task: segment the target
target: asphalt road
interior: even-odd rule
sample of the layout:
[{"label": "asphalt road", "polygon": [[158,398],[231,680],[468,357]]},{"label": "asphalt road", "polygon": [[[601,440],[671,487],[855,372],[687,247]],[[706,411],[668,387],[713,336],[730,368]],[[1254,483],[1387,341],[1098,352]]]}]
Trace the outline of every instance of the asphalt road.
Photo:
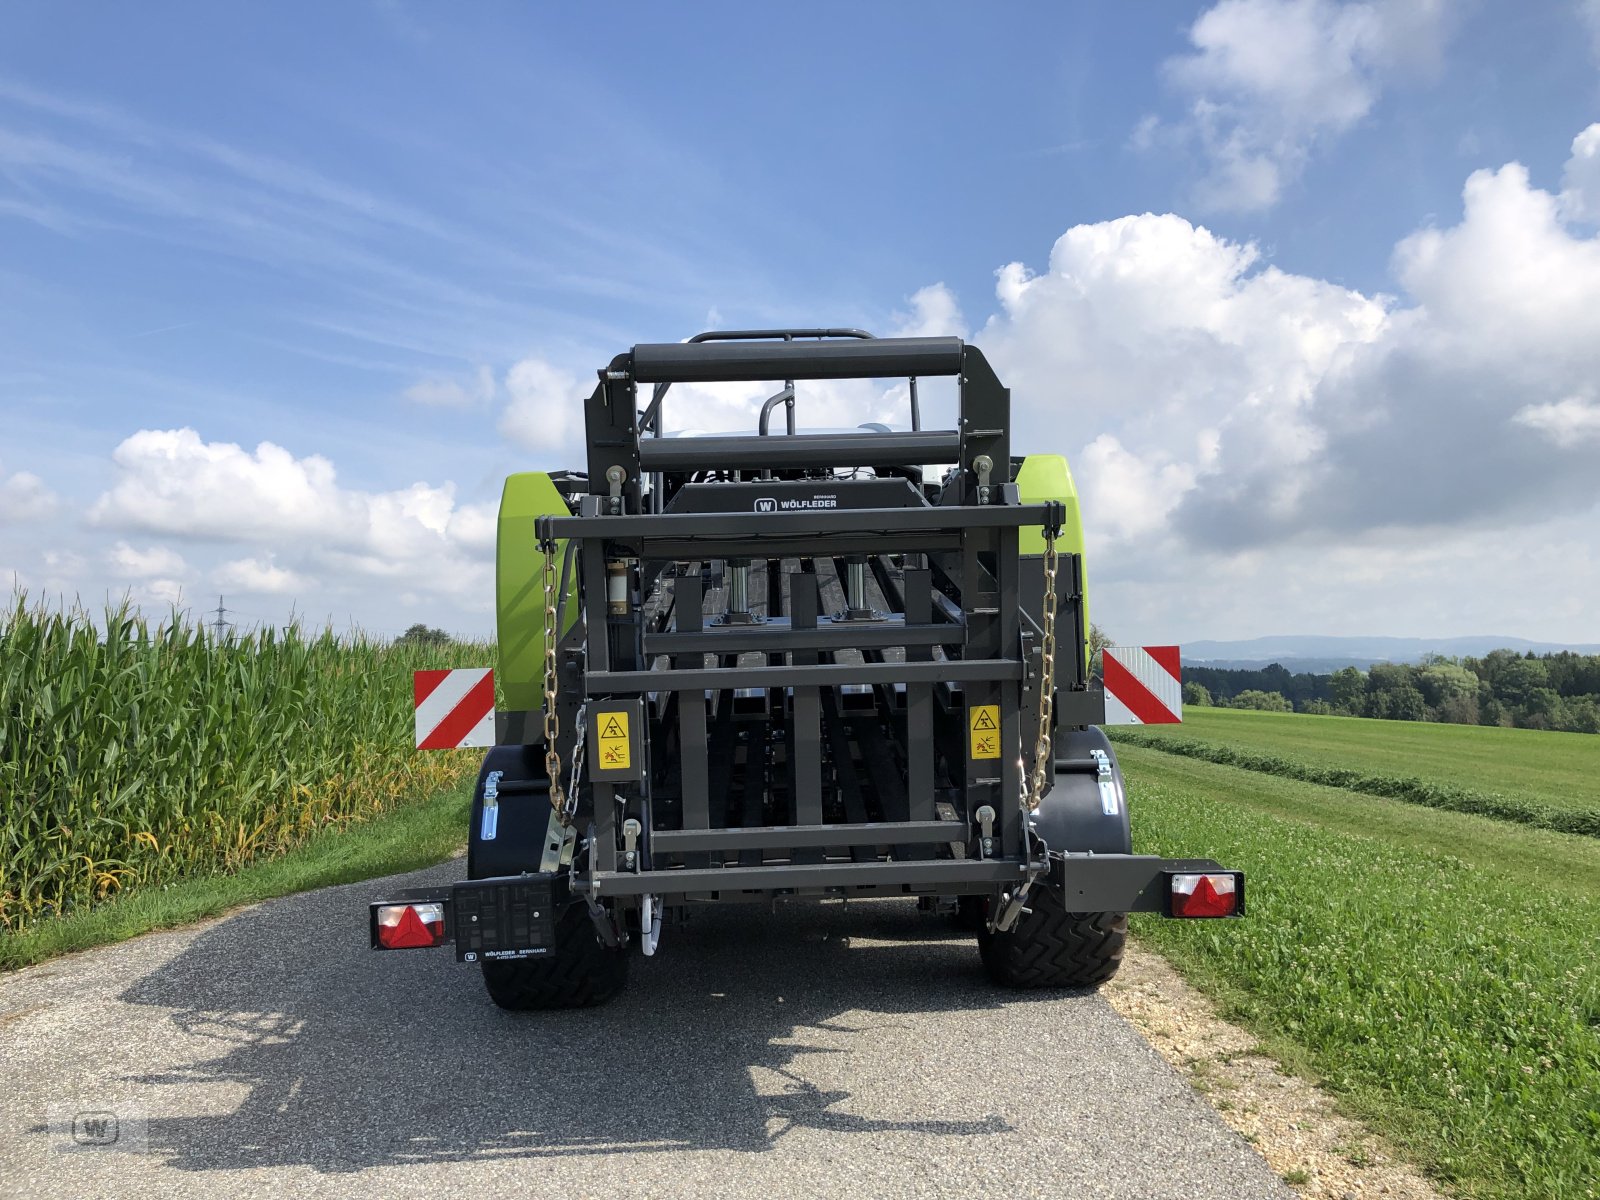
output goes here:
[{"label": "asphalt road", "polygon": [[[0,1195],[30,1197],[524,1196],[822,1197],[989,1196],[1246,1198],[1290,1196],[1268,1167],[1138,1035],[1093,994],[1004,994],[986,983],[973,944],[906,902],[718,909],[667,935],[655,960],[638,959],[626,994],[600,1010],[508,1015],[489,1004],[475,968],[456,964],[450,951],[374,954],[366,949],[365,903],[384,888],[371,882],[274,901],[202,926],[147,937],[0,978]],[[391,881],[399,887],[449,880],[462,870],[457,862]],[[74,1143],[92,1141],[116,1134],[123,1149]]]}]

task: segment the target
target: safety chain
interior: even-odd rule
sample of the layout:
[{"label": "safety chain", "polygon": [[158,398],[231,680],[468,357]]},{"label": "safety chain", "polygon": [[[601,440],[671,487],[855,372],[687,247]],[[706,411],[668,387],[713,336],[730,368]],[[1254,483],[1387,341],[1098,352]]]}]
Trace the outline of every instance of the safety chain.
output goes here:
[{"label": "safety chain", "polygon": [[555,545],[551,543],[543,547],[544,555],[543,587],[544,591],[544,667],[543,690],[545,712],[544,731],[546,744],[545,763],[549,780],[549,795],[552,808],[565,825],[570,819],[568,799],[561,782],[561,760],[558,747],[560,721],[557,709],[558,694],[557,645],[559,633],[559,615],[556,604],[555,559]]},{"label": "safety chain", "polygon": [[1056,546],[1056,531],[1047,523],[1043,530],[1044,544],[1044,587],[1041,620],[1042,628],[1042,656],[1039,704],[1039,721],[1034,763],[1026,803],[1029,812],[1037,811],[1043,795],[1047,774],[1053,769],[1052,748],[1052,726],[1054,695],[1057,611],[1058,607],[1057,580],[1059,557]]}]

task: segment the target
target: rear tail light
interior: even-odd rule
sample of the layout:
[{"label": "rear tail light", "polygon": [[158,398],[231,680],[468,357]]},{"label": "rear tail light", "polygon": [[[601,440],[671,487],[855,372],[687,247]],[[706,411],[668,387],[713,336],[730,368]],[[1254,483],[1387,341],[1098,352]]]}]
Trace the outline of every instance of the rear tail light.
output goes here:
[{"label": "rear tail light", "polygon": [[435,947],[446,941],[444,905],[440,903],[401,903],[377,906],[375,918],[376,943],[379,948],[390,949]]},{"label": "rear tail light", "polygon": [[1173,873],[1169,877],[1170,914],[1176,918],[1214,918],[1235,916],[1242,912],[1242,876],[1236,872],[1214,873]]}]

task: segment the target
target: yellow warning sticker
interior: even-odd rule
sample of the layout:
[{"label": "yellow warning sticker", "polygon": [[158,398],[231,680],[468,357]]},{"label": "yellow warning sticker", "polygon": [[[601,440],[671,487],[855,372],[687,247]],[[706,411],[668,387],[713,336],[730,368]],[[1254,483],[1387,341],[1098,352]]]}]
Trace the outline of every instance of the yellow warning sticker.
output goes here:
[{"label": "yellow warning sticker", "polygon": [[1000,748],[999,705],[978,705],[970,708],[970,758],[975,759],[997,759],[1001,757]]},{"label": "yellow warning sticker", "polygon": [[600,768],[608,771],[631,769],[629,726],[629,714],[624,711],[600,713],[597,718],[598,729],[597,734]]}]

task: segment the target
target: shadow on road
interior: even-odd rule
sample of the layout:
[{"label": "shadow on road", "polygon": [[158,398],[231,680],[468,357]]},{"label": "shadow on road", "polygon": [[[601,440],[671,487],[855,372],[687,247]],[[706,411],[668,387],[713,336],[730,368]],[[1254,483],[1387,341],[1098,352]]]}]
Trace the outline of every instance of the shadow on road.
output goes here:
[{"label": "shadow on road", "polygon": [[[849,1090],[822,1088],[806,1078],[818,1055],[853,1055],[904,1014],[950,1013],[941,1035],[952,1037],[1002,999],[985,979],[972,941],[903,902],[718,909],[667,935],[656,959],[636,959],[624,996],[596,1010],[508,1015],[489,1003],[476,968],[455,963],[450,951],[374,954],[365,946],[364,909],[373,887],[360,885],[286,899],[245,912],[207,931],[177,958],[122,993],[124,1002],[169,1008],[178,1031],[171,1070],[129,1076],[164,1093],[156,1112],[221,1114],[151,1117],[150,1146],[173,1167],[198,1171],[295,1164],[333,1173],[408,1162],[691,1149],[767,1151],[795,1127],[859,1134],[899,1130],[966,1136],[1006,1133],[1011,1126],[993,1113],[973,1112],[967,1119],[919,1121],[862,1115]],[[205,1038],[215,1049],[194,1056],[193,1037]]]}]

